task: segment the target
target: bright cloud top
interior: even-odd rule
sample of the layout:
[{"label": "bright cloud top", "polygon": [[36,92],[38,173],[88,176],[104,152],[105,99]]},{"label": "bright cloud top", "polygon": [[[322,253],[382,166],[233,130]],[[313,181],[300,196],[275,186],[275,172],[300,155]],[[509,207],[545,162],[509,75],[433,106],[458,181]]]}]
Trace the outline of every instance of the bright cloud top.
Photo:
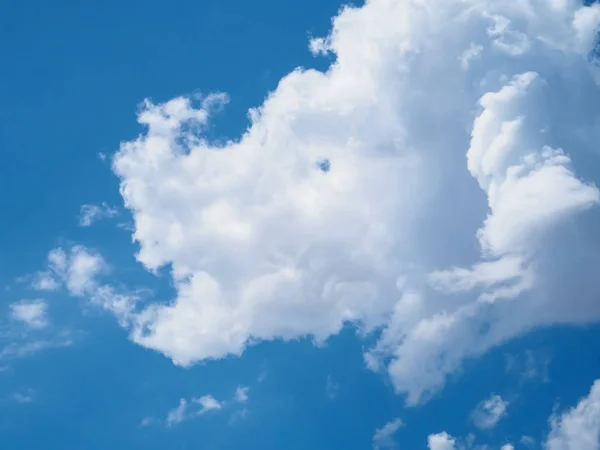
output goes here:
[{"label": "bright cloud top", "polygon": [[[370,0],[361,8],[345,8],[335,20],[330,36],[310,43],[315,54],[332,52],[337,60],[326,73],[298,69],[284,78],[259,108],[250,111],[251,125],[241,138],[216,147],[201,135],[212,113],[227,101],[225,95],[210,95],[200,102],[180,97],[158,106],[147,101],[137,119],[146,129],[137,139],[124,143],[112,161],[126,206],[133,212],[139,261],[152,272],[169,265],[178,296],[169,303],[160,302],[136,311],[117,311],[136,343],[160,351],[181,365],[242,352],[251,341],[309,336],[320,342],[339,332],[346,322],[368,332],[383,326],[382,338],[364,357],[372,369],[386,368],[398,392],[406,394],[409,404],[419,403],[440,388],[461,362],[534,327],[555,323],[578,323],[599,318],[600,309],[592,300],[600,290],[591,268],[598,265],[598,242],[591,239],[600,194],[592,182],[576,176],[576,163],[591,156],[600,95],[596,86],[600,73],[589,57],[600,21],[600,6],[584,7],[576,0],[503,2],[474,0]],[[85,274],[96,269],[89,260],[72,274],[58,256],[56,270],[75,293],[86,289]]]}]

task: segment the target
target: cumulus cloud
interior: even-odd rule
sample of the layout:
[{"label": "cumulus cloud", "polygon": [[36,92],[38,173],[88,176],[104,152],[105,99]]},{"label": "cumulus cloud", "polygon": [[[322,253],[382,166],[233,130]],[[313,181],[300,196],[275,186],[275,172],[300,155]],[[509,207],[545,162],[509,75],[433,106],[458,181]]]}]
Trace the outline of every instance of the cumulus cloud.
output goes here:
[{"label": "cumulus cloud", "polygon": [[456,440],[446,432],[441,432],[443,433],[432,434],[428,436],[428,446],[429,450],[454,450],[455,448]]},{"label": "cumulus cloud", "polygon": [[41,299],[35,300],[24,300],[10,305],[11,315],[12,319],[22,322],[30,328],[37,329],[45,328],[48,324],[47,310],[48,308],[47,303]]},{"label": "cumulus cloud", "polygon": [[82,227],[90,227],[91,225],[99,220],[105,219],[109,219],[116,216],[118,213],[118,209],[111,207],[106,203],[102,203],[101,205],[90,204],[86,204],[82,205],[80,209],[79,224]]},{"label": "cumulus cloud", "polygon": [[583,398],[575,407],[565,412],[561,415],[552,417],[551,422],[551,430],[545,445],[546,450],[568,450],[572,449],[583,450],[596,450],[600,449],[600,380],[596,380],[591,389],[587,397]]},{"label": "cumulus cloud", "polygon": [[144,103],[138,118],[145,131],[136,139],[123,143],[112,161],[126,207],[132,212],[139,260],[150,272],[168,266],[177,294],[171,302],[159,301],[127,317],[133,341],[161,352],[180,365],[242,353],[250,342],[308,336],[321,343],[351,322],[364,334],[383,327],[380,341],[364,356],[370,368],[387,371],[396,389],[411,405],[425,400],[444,385],[447,375],[457,370],[464,361],[533,328],[556,323],[579,324],[600,318],[600,285],[593,268],[600,262],[599,242],[596,236],[600,195],[594,184],[576,173],[597,143],[587,137],[598,122],[600,69],[589,60],[600,18],[600,5],[585,7],[576,0],[500,2],[489,0],[368,0],[363,7],[347,7],[335,18],[331,35],[311,42],[312,53],[331,53],[336,59],[327,72],[299,69],[284,77],[263,104],[249,112],[250,126],[241,137],[220,145],[210,144],[203,134],[213,110],[228,101],[223,93],[200,99],[178,97],[163,104]]},{"label": "cumulus cloud", "polygon": [[[553,414],[550,418],[550,430],[546,439],[543,443],[543,447],[547,450],[600,450],[600,380],[596,380],[593,384],[588,395],[580,400],[577,405],[561,414]],[[428,446],[430,450],[448,450],[472,448],[491,448],[487,445],[474,447],[474,438],[468,438],[461,442],[445,432],[428,435]],[[532,448],[536,446],[536,440],[530,436],[522,436],[520,442],[523,447]],[[499,448],[503,450],[514,450],[514,444],[506,443]],[[492,402],[497,405],[498,400]],[[494,417],[498,415],[493,413]]]},{"label": "cumulus cloud", "polygon": [[396,445],[393,438],[399,429],[403,424],[402,419],[397,418],[385,424],[382,428],[376,430],[373,437],[373,449],[377,450],[384,449],[391,449],[396,447]]},{"label": "cumulus cloud", "polygon": [[445,432],[434,434],[430,434],[428,437],[428,446],[429,450],[489,450],[493,449],[506,450],[514,450],[514,445],[510,443],[499,444],[493,445],[476,443],[475,435],[471,434],[463,438],[456,438]]},{"label": "cumulus cloud", "polygon": [[487,399],[481,402],[472,413],[472,419],[476,427],[480,429],[490,429],[496,426],[496,425],[507,413],[508,402],[502,399],[502,397],[494,394]]}]

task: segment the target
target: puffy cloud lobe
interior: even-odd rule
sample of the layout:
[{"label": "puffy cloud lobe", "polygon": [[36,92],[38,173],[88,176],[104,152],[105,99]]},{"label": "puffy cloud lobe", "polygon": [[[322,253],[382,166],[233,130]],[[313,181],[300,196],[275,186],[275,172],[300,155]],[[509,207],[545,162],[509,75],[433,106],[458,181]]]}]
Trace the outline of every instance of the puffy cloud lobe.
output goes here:
[{"label": "puffy cloud lobe", "polygon": [[179,97],[159,106],[146,102],[138,118],[146,132],[123,145],[112,161],[126,206],[133,212],[139,261],[152,272],[169,265],[178,296],[169,304],[157,303],[127,317],[134,342],[158,350],[182,365],[242,352],[251,341],[309,336],[320,342],[337,333],[348,322],[367,332],[383,326],[380,341],[364,357],[374,370],[386,367],[397,391],[406,394],[410,405],[424,400],[443,385],[447,374],[457,369],[463,361],[531,328],[557,322],[578,323],[599,318],[600,309],[590,301],[600,290],[591,271],[573,271],[571,261],[582,261],[587,268],[598,264],[597,241],[586,240],[600,195],[596,187],[576,176],[575,164],[591,144],[584,137],[598,116],[597,69],[587,61],[600,18],[600,6],[584,7],[574,0],[501,2],[467,0],[370,0],[361,8],[346,8],[336,17],[331,35],[310,44],[314,54],[332,52],[337,60],[326,73],[299,69],[286,76],[260,107],[250,112],[251,125],[241,138],[216,147],[201,135],[212,111],[227,102],[224,94],[212,95],[200,101]]},{"label": "puffy cloud lobe", "polygon": [[476,426],[481,429],[490,429],[496,426],[497,423],[506,415],[508,404],[508,402],[504,400],[498,395],[491,395],[489,398],[480,403],[472,414],[472,418]]},{"label": "puffy cloud lobe", "polygon": [[428,436],[428,446],[429,450],[454,450],[455,448],[456,440],[446,432],[436,434],[432,434]]},{"label": "puffy cloud lobe", "polygon": [[551,421],[551,430],[545,445],[546,450],[566,450],[570,449],[587,450],[596,450],[600,449],[600,380],[596,380],[591,389],[587,397],[583,398],[575,407],[563,413],[562,415],[553,417]]},{"label": "puffy cloud lobe", "polygon": [[71,295],[80,296],[90,292],[93,288],[95,284],[95,279],[98,275],[107,271],[108,267],[102,257],[98,254],[90,252],[87,248],[78,245],[73,247],[67,252],[61,248],[53,249],[48,256],[48,260],[49,272],[42,272],[46,274],[50,273],[57,279],[64,283],[67,289]]},{"label": "puffy cloud lobe", "polygon": [[[86,297],[93,303],[116,315],[121,325],[125,327],[130,326],[136,305],[139,298],[135,293],[118,291],[114,286],[100,282],[100,277],[109,273],[111,269],[102,256],[98,253],[81,245],[76,245],[66,249],[58,247],[50,251],[48,255],[48,270],[37,273],[37,278],[43,277],[48,283],[53,285],[53,291],[64,287],[71,296]],[[37,287],[41,290],[46,290],[41,286]]]},{"label": "puffy cloud lobe", "polygon": [[[581,399],[577,405],[561,414],[553,414],[550,419],[550,430],[543,446],[546,450],[596,450],[600,449],[600,380],[595,380],[587,396]],[[457,448],[488,448],[488,446],[474,446],[472,436],[464,440],[466,445],[458,444],[456,439],[445,432],[428,435],[428,446],[430,450],[453,450]],[[520,442],[524,447],[533,448],[536,444],[535,439],[529,436],[522,436]],[[489,404],[484,409],[490,410],[503,408],[488,407],[492,404],[496,405],[502,401],[492,397],[481,405]],[[501,450],[514,450],[515,446],[509,442],[501,446]]]},{"label": "puffy cloud lobe", "polygon": [[40,299],[31,301],[24,300],[10,305],[12,319],[22,322],[29,327],[33,329],[38,329],[45,328],[48,324],[47,310],[49,305],[43,300]]},{"label": "puffy cloud lobe", "polygon": [[241,403],[246,403],[249,399],[249,389],[248,387],[238,386],[235,393],[234,398],[236,402]]}]

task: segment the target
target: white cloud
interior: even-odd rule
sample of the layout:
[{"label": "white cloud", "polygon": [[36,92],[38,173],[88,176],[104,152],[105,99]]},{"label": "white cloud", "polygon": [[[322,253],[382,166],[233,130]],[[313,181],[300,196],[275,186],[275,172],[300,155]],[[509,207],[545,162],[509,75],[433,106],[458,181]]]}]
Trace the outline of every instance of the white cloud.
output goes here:
[{"label": "white cloud", "polygon": [[102,205],[89,204],[85,204],[80,207],[79,225],[82,227],[90,227],[91,225],[99,220],[105,219],[109,219],[116,216],[118,213],[118,209],[111,207],[105,203],[100,204]]},{"label": "white cloud", "polygon": [[375,450],[382,449],[391,449],[396,447],[396,445],[393,438],[396,433],[403,424],[401,419],[397,418],[385,424],[382,428],[376,430],[373,437],[373,447]]},{"label": "white cloud", "polygon": [[491,395],[489,398],[481,402],[476,408],[472,414],[472,418],[475,425],[480,429],[490,429],[496,426],[496,425],[506,414],[509,403],[501,398],[499,395]]},{"label": "white cloud", "polygon": [[71,346],[73,341],[70,331],[62,331],[56,335],[48,337],[44,339],[30,339],[27,335],[18,337],[12,336],[9,337],[9,342],[4,343],[0,352],[0,360],[2,361],[31,356],[47,349],[60,348]]},{"label": "white cloud", "polygon": [[432,434],[428,436],[428,446],[429,450],[454,450],[455,448],[456,440],[446,432],[436,434]]},{"label": "white cloud", "polygon": [[[600,450],[600,380],[596,380],[587,396],[581,399],[577,405],[561,414],[553,414],[550,418],[550,430],[543,446],[546,450]],[[429,450],[449,450],[469,448],[491,448],[488,446],[473,446],[474,438],[468,438],[460,443],[446,432],[428,435],[428,442]],[[499,416],[498,411],[504,410],[500,400],[491,397],[488,406],[484,406],[485,411],[497,410],[491,414],[492,419]],[[523,447],[533,448],[536,444],[535,439],[530,436],[522,436],[520,442]],[[514,450],[514,444],[506,443],[499,448],[503,450]],[[490,428],[488,425],[482,428]]]},{"label": "white cloud", "polygon": [[196,398],[194,398],[189,401],[185,399],[180,399],[179,405],[175,408],[169,411],[165,422],[167,426],[172,427],[184,421],[204,414],[210,411],[215,411],[223,408],[223,403],[218,401],[210,395],[206,395]]},{"label": "white cloud", "polygon": [[12,319],[22,322],[32,329],[40,329],[45,328],[48,324],[47,303],[41,299],[35,300],[24,300],[10,305]]},{"label": "white cloud", "polygon": [[209,411],[221,409],[223,405],[213,397],[209,395],[206,395],[194,400],[194,402],[199,404],[201,407],[197,414],[201,415]]},{"label": "white cloud", "polygon": [[180,399],[179,405],[175,408],[169,411],[167,415],[166,422],[167,426],[173,426],[178,424],[182,422],[185,418],[186,411],[188,406],[188,402],[184,399]]},{"label": "white cloud", "polygon": [[581,399],[578,405],[559,416],[554,416],[551,420],[551,430],[545,445],[546,450],[569,450],[573,449],[582,450],[596,450],[600,449],[600,380],[596,380],[591,389],[587,397]]},{"label": "white cloud", "polygon": [[157,419],[156,419],[152,417],[146,417],[140,422],[139,427],[142,428],[150,426],[157,423]]},{"label": "white cloud", "polygon": [[38,273],[38,278],[41,274],[49,280],[56,284],[56,289],[65,288],[70,295],[79,297],[83,296],[88,298],[93,303],[116,315],[121,325],[125,327],[129,326],[134,309],[139,297],[136,293],[118,291],[114,286],[102,283],[98,278],[110,272],[110,267],[100,254],[81,245],[76,245],[66,249],[58,247],[50,251],[48,255],[48,270]]},{"label": "white cloud", "polygon": [[95,279],[99,274],[107,272],[108,267],[101,256],[80,245],[76,245],[66,250],[62,248],[56,248],[50,251],[48,255],[48,270],[40,272],[36,275],[36,280],[44,280],[33,284],[41,290],[57,290],[64,284],[71,295],[78,296],[82,296],[89,293],[93,288],[95,284]]},{"label": "white cloud", "polygon": [[530,448],[532,448],[534,447],[536,442],[534,438],[530,436],[526,435],[525,435],[521,437],[520,442],[523,446]]},{"label": "white cloud", "polygon": [[60,284],[53,275],[52,273],[48,272],[38,272],[35,276],[32,285],[33,288],[40,291],[56,291],[60,288]]},{"label": "white cloud", "polygon": [[471,42],[470,46],[460,55],[459,59],[461,63],[462,70],[467,70],[472,60],[478,59],[481,55],[483,51],[483,46],[475,44],[476,43]]},{"label": "white cloud", "polygon": [[235,393],[234,398],[236,402],[241,403],[246,403],[249,399],[249,394],[248,396],[249,388],[250,387],[246,387],[238,386]]},{"label": "white cloud", "polygon": [[337,60],[326,73],[299,69],[285,77],[259,108],[250,111],[251,125],[242,138],[214,147],[202,135],[212,111],[227,101],[220,93],[200,102],[180,97],[158,106],[146,101],[137,119],[146,129],[137,139],[123,143],[112,161],[126,206],[133,214],[139,261],[150,271],[169,266],[177,294],[171,303],[155,303],[127,317],[134,342],[161,352],[180,365],[242,353],[251,342],[309,336],[321,342],[350,322],[365,332],[384,326],[381,340],[364,356],[371,368],[387,370],[397,391],[405,395],[409,404],[421,402],[437,391],[462,362],[535,327],[556,323],[579,324],[600,318],[599,282],[594,271],[600,258],[597,230],[599,191],[575,174],[593,144],[580,138],[597,123],[599,69],[586,61],[600,20],[600,5],[584,8],[576,0],[501,2],[489,0],[370,0],[361,8],[346,8],[336,17],[331,35],[311,44],[314,53],[331,52]]}]

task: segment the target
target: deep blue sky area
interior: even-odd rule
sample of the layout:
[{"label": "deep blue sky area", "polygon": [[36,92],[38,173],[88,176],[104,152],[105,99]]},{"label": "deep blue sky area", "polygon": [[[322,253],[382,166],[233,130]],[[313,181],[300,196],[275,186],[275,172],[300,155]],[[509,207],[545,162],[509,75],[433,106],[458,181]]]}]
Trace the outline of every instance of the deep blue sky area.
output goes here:
[{"label": "deep blue sky area", "polygon": [[[71,344],[0,363],[0,448],[8,450],[187,450],[250,449],[273,450],[348,450],[373,448],[373,432],[398,417],[404,422],[395,435],[398,449],[426,449],[428,434],[445,431],[457,437],[475,436],[476,442],[497,449],[508,441],[518,445],[521,436],[532,436],[538,449],[548,434],[550,414],[574,406],[600,374],[600,327],[547,327],[510,341],[462,364],[439,393],[423,405],[407,408],[388,375],[367,370],[363,357],[367,342],[376,341],[379,330],[363,340],[350,325],[318,347],[309,339],[252,343],[243,354],[182,368],[160,353],[134,344],[112,316],[86,304],[86,300],[56,292],[38,294],[27,288],[28,276],[44,267],[49,249],[76,243],[100,250],[111,266],[115,281],[132,289],[149,289],[157,303],[168,303],[176,291],[166,269],[152,275],[136,261],[137,244],[132,243],[130,213],[124,208],[117,178],[101,155],[113,155],[122,141],[131,140],[142,132],[135,115],[144,98],[159,103],[180,95],[226,92],[231,102],[210,121],[208,138],[217,141],[239,138],[248,126],[247,109],[260,105],[283,77],[298,66],[326,70],[333,57],[311,55],[308,44],[310,36],[326,36],[343,0],[267,0],[83,1],[3,0],[0,15],[0,271],[2,314],[8,313],[10,303],[43,295],[60,319],[59,329],[70,329]],[[228,406],[170,427],[164,424],[168,411],[176,408],[180,400],[211,394]],[[494,392],[509,402],[507,415],[493,429],[479,430],[470,418],[475,406]],[[118,217],[85,228],[77,225],[81,205],[105,203],[119,208]],[[7,320],[0,321],[0,350],[13,335]],[[232,404],[237,386],[249,387],[248,403]]]}]

